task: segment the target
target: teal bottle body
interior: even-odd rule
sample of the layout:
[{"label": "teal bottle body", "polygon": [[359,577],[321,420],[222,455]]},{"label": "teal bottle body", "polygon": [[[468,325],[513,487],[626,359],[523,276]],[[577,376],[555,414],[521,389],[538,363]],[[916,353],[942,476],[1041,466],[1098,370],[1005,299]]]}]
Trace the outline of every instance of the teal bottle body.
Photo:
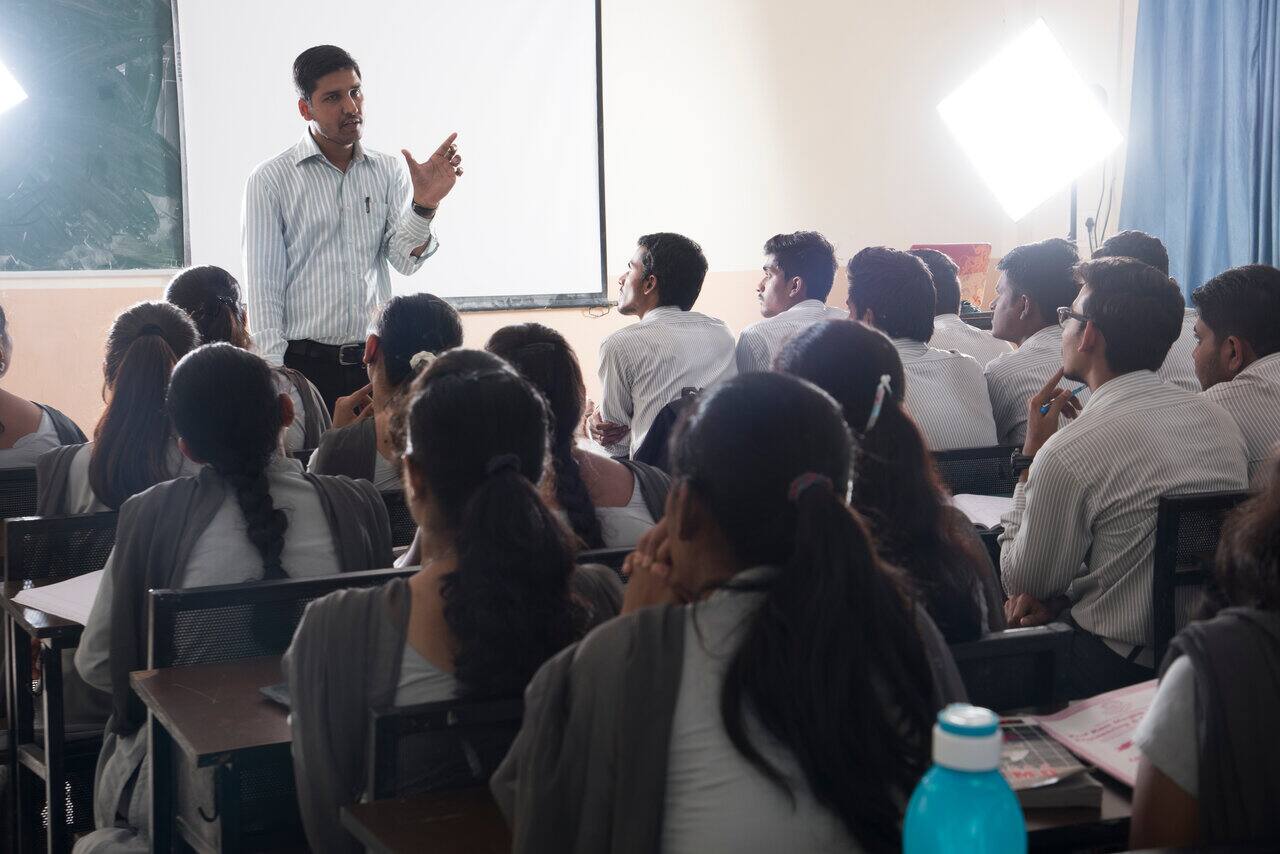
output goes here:
[{"label": "teal bottle body", "polygon": [[959,771],[935,765],[923,777],[911,797],[906,814],[903,842],[905,854],[948,854],[953,851],[971,854],[1026,854],[1027,844],[1024,816],[1016,797],[999,771]]}]

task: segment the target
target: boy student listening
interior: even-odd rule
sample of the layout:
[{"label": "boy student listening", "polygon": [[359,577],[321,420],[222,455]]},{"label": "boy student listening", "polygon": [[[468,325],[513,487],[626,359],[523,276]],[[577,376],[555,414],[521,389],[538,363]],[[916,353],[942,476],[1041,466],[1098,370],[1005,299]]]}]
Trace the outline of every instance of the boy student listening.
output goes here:
[{"label": "boy student listening", "polygon": [[[1244,489],[1248,483],[1244,440],[1230,415],[1217,404],[1161,381],[1155,373],[1180,332],[1183,299],[1176,285],[1157,269],[1125,257],[1084,262],[1076,269],[1082,286],[1072,306],[1059,310],[1063,328],[1063,368],[1027,403],[1028,429],[1022,453],[1014,465],[1027,465],[1015,490],[1013,509],[1003,517],[1001,564],[1009,626],[1044,624],[1061,614],[1077,629],[1067,668],[1072,697],[1089,696],[1153,677],[1151,599],[1153,543],[1159,497],[1188,492]],[[1059,431],[1059,415],[1080,405],[1058,382],[1064,376],[1073,383],[1087,383],[1093,394],[1069,428]]]},{"label": "boy student listening", "polygon": [[928,340],[931,347],[941,350],[954,350],[971,356],[982,366],[994,359],[1009,352],[1013,349],[1006,343],[993,337],[991,333],[977,328],[963,321],[960,316],[961,289],[956,262],[942,252],[932,249],[912,249],[908,253],[921,259],[929,270],[935,287],[936,297],[933,336]]},{"label": "boy student listening", "polygon": [[996,431],[981,367],[971,356],[952,351],[936,350],[927,345],[933,333],[935,291],[929,270],[920,259],[905,252],[881,246],[865,248],[847,262],[849,316],[881,330],[890,337],[901,358],[907,383],[905,405],[920,428],[931,451],[996,445]]},{"label": "boy student listening", "polygon": [[641,236],[626,271],[619,279],[619,314],[638,316],[639,322],[608,335],[599,349],[599,374],[602,385],[602,403],[586,418],[587,433],[614,456],[627,456],[639,448],[660,410],[680,398],[683,388],[707,388],[735,375],[735,338],[723,321],[692,311],[709,267],[699,244],[679,234],[659,233]]},{"label": "boy student listening", "polygon": [[838,267],[833,246],[820,234],[811,230],[772,236],[764,245],[764,275],[757,288],[761,314],[765,319],[749,326],[740,334],[736,347],[736,364],[739,373],[770,370],[779,351],[791,336],[817,322],[827,319],[846,319],[848,313],[826,305],[825,301],[831,290]]},{"label": "boy student listening", "polygon": [[400,394],[407,390],[413,378],[441,353],[462,345],[463,331],[459,315],[453,307],[435,295],[421,293],[394,297],[383,306],[365,343],[363,356],[369,383],[351,395],[339,399],[335,407],[333,428],[325,433],[309,462],[309,470],[316,474],[341,475],[369,480],[381,491],[401,489],[400,470],[390,436],[389,424]]},{"label": "boy student listening", "polygon": [[37,464],[39,490],[37,508],[41,515],[79,514],[119,509],[126,500],[154,485],[176,477],[198,474],[200,466],[182,455],[164,404],[171,372],[176,362],[199,344],[199,333],[185,313],[171,304],[160,302],[141,302],[116,317],[108,336],[103,364],[105,409],[94,430],[94,441],[84,444],[66,445],[42,456]]},{"label": "boy student listening", "polygon": [[[179,307],[189,315],[200,331],[200,344],[225,342],[247,350],[255,348],[247,327],[247,312],[242,299],[239,283],[229,272],[217,266],[207,265],[188,268],[179,273],[170,281],[165,294],[166,301]],[[296,416],[286,433],[284,446],[287,451],[316,448],[323,433],[329,428],[331,421],[329,410],[316,387],[301,372],[282,366],[277,368],[277,384],[281,393],[290,395]]]},{"label": "boy student listening", "polygon": [[1267,458],[1280,441],[1280,270],[1263,264],[1234,268],[1216,276],[1191,294],[1199,313],[1195,326],[1196,346],[1192,356],[1204,397],[1219,404],[1233,416],[1246,441],[1251,484],[1258,486]]},{"label": "boy student listening", "polygon": [[544,664],[527,688],[522,729],[490,786],[515,832],[514,852],[832,852],[897,849],[903,805],[929,761],[929,734],[938,708],[963,694],[949,651],[923,609],[914,606],[901,575],[878,559],[867,529],[846,502],[855,446],[839,409],[829,396],[804,381],[778,373],[750,373],[703,394],[677,432],[673,447],[674,485],[664,519],[629,557],[625,613]]},{"label": "boy student listening", "polygon": [[[403,414],[403,468],[408,502],[424,536],[421,570],[407,580],[393,580],[380,587],[334,593],[309,605],[283,663],[292,699],[292,752],[304,825],[313,850],[329,852],[364,850],[339,824],[340,807],[359,801],[367,783],[369,708],[465,698],[518,698],[540,664],[595,625],[618,614],[622,587],[613,571],[601,566],[575,567],[571,535],[542,501],[537,486],[544,476],[550,428],[546,403],[535,387],[495,356],[478,351],[455,350],[441,356],[413,383]],[[439,768],[423,767],[422,774],[441,773]]]},{"label": "boy student listening", "polygon": [[[1052,238],[1012,249],[997,263],[1000,272],[993,309],[992,333],[996,338],[1016,344],[1017,350],[1003,355],[986,365],[984,372],[1000,444],[1020,445],[1026,437],[1027,401],[1062,365],[1062,330],[1057,317],[1057,307],[1070,305],[1080,289],[1073,270],[1079,259],[1075,244],[1065,239]],[[1079,399],[1082,404],[1089,398],[1087,389],[1080,393]]]},{"label": "boy student listening", "polygon": [[[390,527],[382,499],[367,482],[307,475],[298,463],[281,454],[281,438],[295,414],[289,396],[278,392],[274,371],[261,358],[226,343],[203,346],[184,357],[174,369],[166,403],[184,455],[204,465],[197,476],[169,480],[127,500],[120,509],[116,541],[74,659],[79,674],[92,686],[112,694],[112,710],[94,784],[95,831],[79,843],[77,851],[147,850],[150,775],[140,772],[148,751],[144,708],[129,687],[129,672],[145,667],[147,659],[147,592],[157,588],[189,587],[370,569],[391,565]],[[192,642],[215,646],[220,640],[211,636]],[[204,802],[205,812],[216,811],[216,803]]]},{"label": "boy student listening", "polygon": [[[1169,260],[1167,250],[1160,239],[1137,230],[1121,231],[1107,239],[1091,256],[1095,259],[1109,257],[1128,257],[1150,265],[1165,275],[1169,276]],[[1195,392],[1200,390],[1192,359],[1192,352],[1195,347],[1194,328],[1196,313],[1192,307],[1185,306],[1179,335],[1157,373],[1162,380],[1189,391]]]},{"label": "boy student listening", "polygon": [[[76,445],[86,441],[84,434],[68,417],[52,407],[32,402],[0,388],[0,468],[12,468],[32,466],[40,456],[53,449],[65,445]],[[4,377],[13,361],[14,349],[5,312],[0,306],[0,377]]]}]

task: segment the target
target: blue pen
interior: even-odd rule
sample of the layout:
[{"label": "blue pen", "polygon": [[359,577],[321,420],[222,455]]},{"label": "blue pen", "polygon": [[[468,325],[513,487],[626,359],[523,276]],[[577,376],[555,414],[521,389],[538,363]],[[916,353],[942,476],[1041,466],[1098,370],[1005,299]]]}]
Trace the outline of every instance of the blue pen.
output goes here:
[{"label": "blue pen", "polygon": [[[1088,388],[1087,384],[1082,384],[1070,392],[1070,397],[1074,397]],[[1044,415],[1048,413],[1051,406],[1050,402],[1040,406],[1040,414]]]}]

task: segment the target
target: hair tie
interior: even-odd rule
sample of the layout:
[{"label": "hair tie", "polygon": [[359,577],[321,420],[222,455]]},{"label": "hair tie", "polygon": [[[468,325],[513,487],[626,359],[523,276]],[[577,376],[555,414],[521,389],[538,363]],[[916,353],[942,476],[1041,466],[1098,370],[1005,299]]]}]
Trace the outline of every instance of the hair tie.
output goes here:
[{"label": "hair tie", "polygon": [[869,433],[876,423],[881,413],[884,401],[887,394],[891,392],[891,377],[887,374],[883,374],[880,378],[875,395],[872,408],[863,432],[863,434]]},{"label": "hair tie", "polygon": [[788,502],[797,503],[801,495],[812,486],[822,485],[829,490],[833,490],[833,483],[831,479],[824,475],[812,472],[806,472],[797,476],[792,480],[788,492]]},{"label": "hair tie", "polygon": [[142,326],[137,333],[137,337],[139,338],[147,336],[164,336],[164,330],[158,325],[153,323],[149,323]]},{"label": "hair tie", "polygon": [[513,453],[507,453],[494,456],[486,463],[486,474],[492,476],[501,472],[508,470],[519,472],[521,462],[519,456]]},{"label": "hair tie", "polygon": [[414,372],[418,371],[423,367],[429,366],[437,358],[436,354],[429,351],[419,351],[409,358],[409,365]]}]

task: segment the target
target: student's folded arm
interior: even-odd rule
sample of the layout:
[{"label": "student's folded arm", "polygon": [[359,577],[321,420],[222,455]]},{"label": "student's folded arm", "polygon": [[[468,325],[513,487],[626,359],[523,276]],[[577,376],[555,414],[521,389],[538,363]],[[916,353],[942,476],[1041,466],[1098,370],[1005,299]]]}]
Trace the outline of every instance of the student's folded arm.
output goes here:
[{"label": "student's folded arm", "polygon": [[1088,491],[1073,472],[1060,462],[1061,458],[1042,449],[1035,459],[1027,482],[1018,484],[1015,490],[1013,509],[1002,517],[1000,568],[1006,594],[1010,597],[1025,593],[1045,602],[1054,597],[1065,594],[1071,582],[1079,573],[1091,542],[1091,517],[1087,507]]},{"label": "student's folded arm", "polygon": [[262,174],[251,175],[246,186],[242,216],[242,250],[247,280],[246,291],[250,324],[254,342],[260,355],[273,366],[282,366],[286,345],[283,333],[284,295],[286,282],[287,256],[283,233],[283,220],[278,202],[270,186]]},{"label": "student's folded arm", "polygon": [[109,656],[110,646],[111,606],[114,585],[113,580],[114,550],[104,565],[103,575],[79,644],[74,655],[75,668],[85,682],[96,689],[109,693],[113,690]]},{"label": "student's folded arm", "polygon": [[[416,272],[427,258],[434,254],[440,246],[431,229],[433,218],[425,218],[414,212],[411,207],[412,192],[408,176],[402,164],[398,164],[387,210],[387,219],[383,246],[384,254],[392,266],[401,274],[410,275]],[[417,255],[413,254],[421,248]]]}]

